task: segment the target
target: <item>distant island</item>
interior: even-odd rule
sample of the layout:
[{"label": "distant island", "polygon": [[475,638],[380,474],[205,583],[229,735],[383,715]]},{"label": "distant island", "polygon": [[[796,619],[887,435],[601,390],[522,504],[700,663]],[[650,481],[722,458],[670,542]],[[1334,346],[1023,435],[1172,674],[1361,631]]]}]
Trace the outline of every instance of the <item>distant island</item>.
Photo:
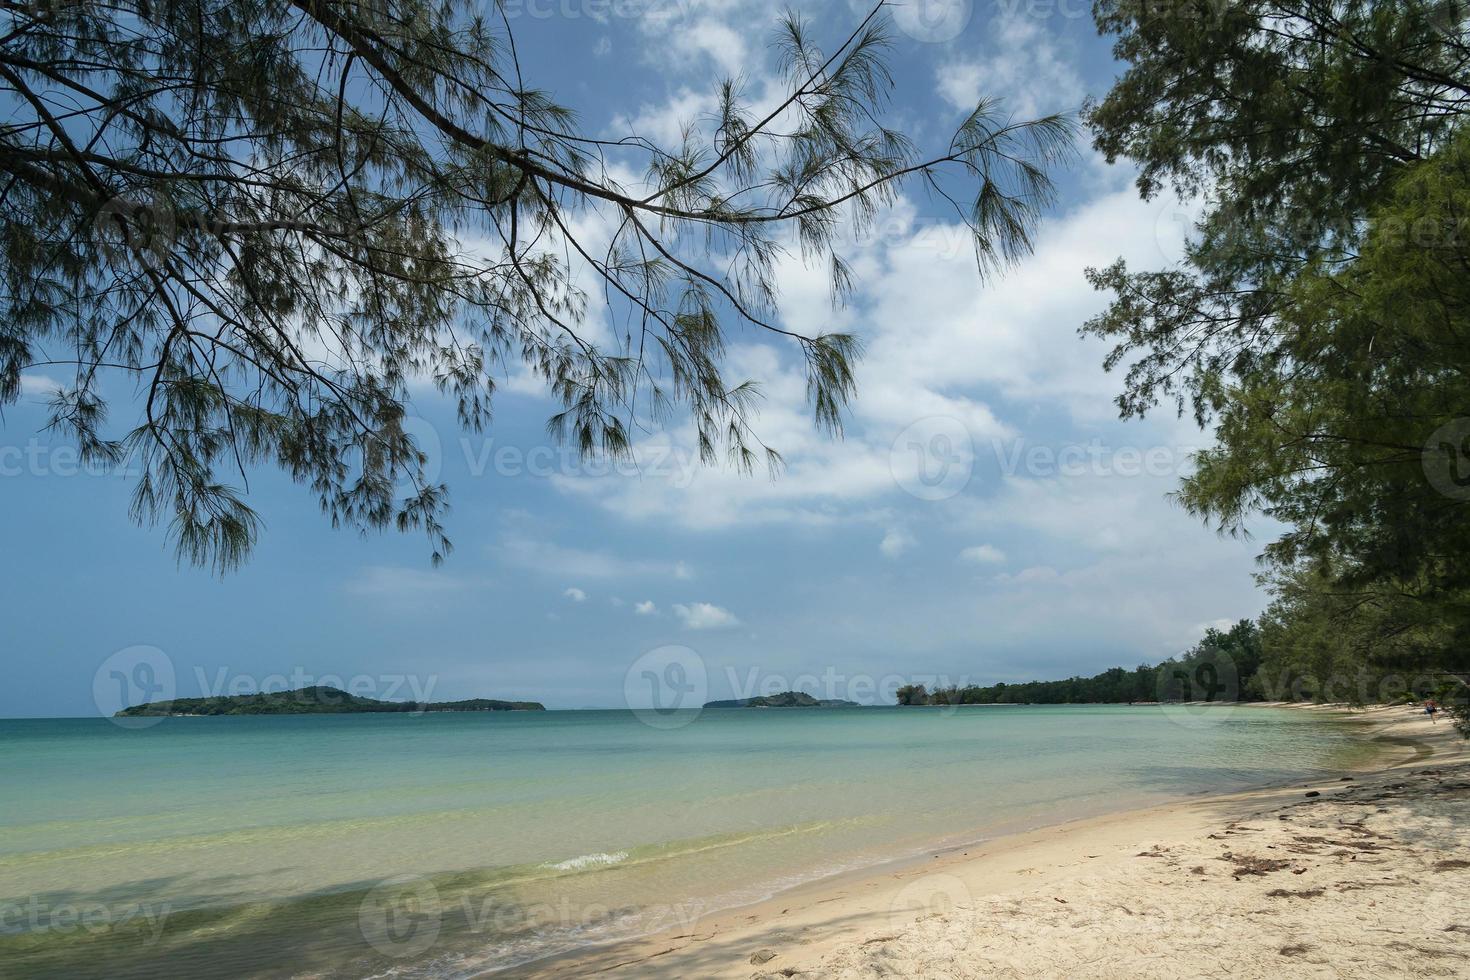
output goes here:
[{"label": "distant island", "polygon": [[818,699],[806,693],[793,691],[786,691],[778,694],[742,699],[710,701],[704,704],[704,708],[775,708],[798,707],[830,707],[857,706],[856,702],[838,699]]},{"label": "distant island", "polygon": [[177,699],[146,703],[125,708],[116,713],[117,717],[256,715],[360,713],[457,712],[490,711],[545,711],[544,705],[537,702],[475,699],[447,702],[392,702],[357,696],[330,686],[314,686],[292,691]]}]

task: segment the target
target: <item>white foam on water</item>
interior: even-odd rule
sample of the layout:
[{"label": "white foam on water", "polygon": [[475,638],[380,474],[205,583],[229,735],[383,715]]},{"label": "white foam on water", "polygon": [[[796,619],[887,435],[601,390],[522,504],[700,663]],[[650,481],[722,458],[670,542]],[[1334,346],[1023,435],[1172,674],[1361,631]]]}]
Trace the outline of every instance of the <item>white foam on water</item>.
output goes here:
[{"label": "white foam on water", "polygon": [[610,853],[602,852],[583,855],[565,861],[554,863],[549,863],[543,866],[560,871],[576,871],[594,867],[611,866],[626,860],[629,856],[627,851],[619,851]]}]

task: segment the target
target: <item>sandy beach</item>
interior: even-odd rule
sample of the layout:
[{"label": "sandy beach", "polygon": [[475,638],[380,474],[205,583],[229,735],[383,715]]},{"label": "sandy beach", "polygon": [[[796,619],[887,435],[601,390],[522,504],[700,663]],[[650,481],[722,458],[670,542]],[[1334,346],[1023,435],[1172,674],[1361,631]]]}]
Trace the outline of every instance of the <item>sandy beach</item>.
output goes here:
[{"label": "sandy beach", "polygon": [[1326,781],[1181,802],[1053,826],[987,841],[981,845],[815,882],[752,906],[715,913],[685,928],[535,964],[498,976],[792,977],[1301,977],[1470,976],[1470,753],[1445,719],[1434,725],[1417,709],[1378,707],[1351,712],[1384,751],[1375,767]]}]

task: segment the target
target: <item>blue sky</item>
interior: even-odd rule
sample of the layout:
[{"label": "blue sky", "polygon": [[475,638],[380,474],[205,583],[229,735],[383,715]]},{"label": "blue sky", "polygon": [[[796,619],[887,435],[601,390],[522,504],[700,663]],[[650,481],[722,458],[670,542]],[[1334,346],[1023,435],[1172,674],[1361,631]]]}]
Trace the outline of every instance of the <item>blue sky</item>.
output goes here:
[{"label": "blue sky", "polygon": [[[1139,202],[1128,166],[1108,167],[1084,145],[1038,235],[1037,255],[983,286],[964,237],[921,197],[906,198],[846,254],[857,272],[857,292],[845,310],[832,311],[823,274],[793,258],[779,267],[785,327],[808,332],[837,326],[861,334],[868,347],[844,441],[813,430],[794,351],[753,332],[732,337],[730,377],[758,377],[767,390],[756,431],[788,458],[779,480],[689,465],[689,432],[677,422],[640,443],[638,471],[580,463],[543,434],[553,404],[529,377],[508,378],[489,434],[465,438],[432,397],[415,403],[416,430],[451,493],[454,556],[434,570],[422,537],[332,531],[307,492],[271,471],[252,474],[250,494],[267,527],[252,562],[224,580],[176,564],[164,535],[128,523],[128,477],[78,472],[72,456],[42,431],[47,374],[32,372],[23,399],[0,418],[0,480],[7,497],[0,585],[7,620],[0,716],[96,715],[109,664],[161,658],[180,697],[296,680],[357,679],[374,696],[539,698],[550,707],[623,706],[625,677],[645,652],[672,644],[692,649],[706,669],[711,699],[794,685],[824,696],[867,698],[864,683],[898,678],[985,682],[1059,676],[1160,659],[1193,642],[1207,625],[1257,613],[1264,601],[1251,579],[1259,541],[1222,540],[1165,498],[1201,433],[1168,411],[1141,422],[1118,422],[1111,400],[1120,380],[1101,371],[1102,345],[1076,337],[1076,327],[1105,304],[1085,283],[1082,269],[1124,257],[1149,268],[1177,259],[1190,208],[1171,201]],[[757,102],[776,85],[767,42],[782,6],[757,0],[512,0],[509,8],[527,78],[576,110],[586,131],[614,137],[636,130],[664,141],[711,106],[716,76],[741,73]],[[1000,96],[1018,116],[1075,108],[1106,89],[1116,69],[1081,0],[933,1],[897,10],[894,119],[924,146],[941,146],[980,94]],[[863,7],[840,2],[801,6],[820,37],[837,42],[864,16]]]}]

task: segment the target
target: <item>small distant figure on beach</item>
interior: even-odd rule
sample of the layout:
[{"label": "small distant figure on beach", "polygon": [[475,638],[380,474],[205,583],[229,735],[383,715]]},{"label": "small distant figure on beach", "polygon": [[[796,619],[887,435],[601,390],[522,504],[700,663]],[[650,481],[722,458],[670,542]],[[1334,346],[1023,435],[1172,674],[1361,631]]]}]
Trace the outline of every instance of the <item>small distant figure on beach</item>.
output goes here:
[{"label": "small distant figure on beach", "polygon": [[1432,723],[1437,723],[1436,715],[1440,710],[1436,702],[1432,699],[1427,699],[1424,703],[1424,711],[1429,717]]}]

